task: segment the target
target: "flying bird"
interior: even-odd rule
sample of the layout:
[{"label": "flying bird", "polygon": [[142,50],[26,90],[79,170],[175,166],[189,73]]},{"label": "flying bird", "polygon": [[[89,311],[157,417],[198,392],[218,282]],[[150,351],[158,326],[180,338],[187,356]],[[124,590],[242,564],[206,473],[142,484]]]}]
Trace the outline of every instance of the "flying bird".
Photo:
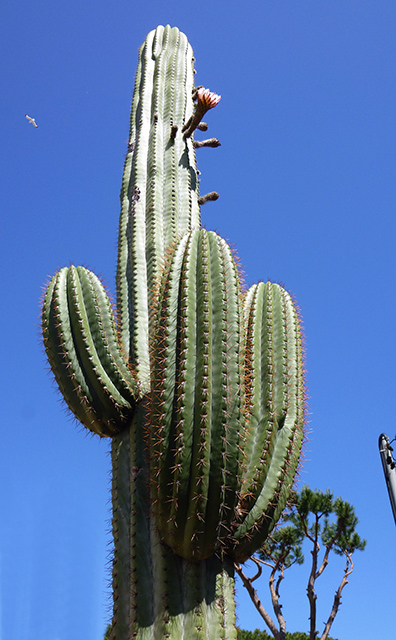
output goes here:
[{"label": "flying bird", "polygon": [[26,114],[25,115],[25,116],[30,123],[33,124],[34,127],[38,128],[38,124],[37,126],[35,119],[30,117]]}]

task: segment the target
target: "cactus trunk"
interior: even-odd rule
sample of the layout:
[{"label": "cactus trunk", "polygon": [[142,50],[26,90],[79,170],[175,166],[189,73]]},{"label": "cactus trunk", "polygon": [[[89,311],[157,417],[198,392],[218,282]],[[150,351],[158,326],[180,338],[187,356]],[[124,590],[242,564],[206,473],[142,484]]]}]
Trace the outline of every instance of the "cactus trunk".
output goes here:
[{"label": "cactus trunk", "polygon": [[95,274],[82,267],[65,267],[55,274],[47,287],[42,314],[44,344],[53,373],[70,409],[83,425],[101,437],[111,437],[114,558],[112,640],[235,640],[234,562],[243,562],[256,552],[278,520],[289,496],[299,461],[304,423],[304,391],[300,316],[290,295],[279,285],[259,283],[243,293],[236,263],[227,243],[216,234],[200,228],[200,205],[219,196],[215,192],[199,198],[195,150],[194,132],[206,112],[217,105],[221,97],[202,87],[194,87],[193,53],[185,35],[168,25],[150,32],[141,48],[132,103],[129,140],[122,181],[117,274],[117,313],[115,319],[107,293]]},{"label": "cactus trunk", "polygon": [[194,86],[193,53],[185,35],[177,29],[160,27],[149,33],[140,51],[131,111],[129,140],[122,181],[117,274],[117,316],[122,348],[136,370],[144,390],[148,390],[150,374],[149,339],[149,323],[154,288],[168,245],[191,229],[200,225],[200,212],[198,204],[198,180],[193,142],[181,136],[182,125],[193,113],[192,93]]},{"label": "cactus trunk", "polygon": [[214,555],[200,562],[193,562],[176,555],[160,538],[152,512],[149,508],[148,483],[149,473],[143,435],[145,424],[144,407],[136,412],[132,427],[112,439],[113,492],[113,532],[115,551],[113,567],[113,586],[114,604],[111,636],[112,640],[169,638],[176,640],[187,638],[194,640],[208,640],[212,638],[236,640],[234,593],[234,573],[232,561],[226,558],[220,559]]}]

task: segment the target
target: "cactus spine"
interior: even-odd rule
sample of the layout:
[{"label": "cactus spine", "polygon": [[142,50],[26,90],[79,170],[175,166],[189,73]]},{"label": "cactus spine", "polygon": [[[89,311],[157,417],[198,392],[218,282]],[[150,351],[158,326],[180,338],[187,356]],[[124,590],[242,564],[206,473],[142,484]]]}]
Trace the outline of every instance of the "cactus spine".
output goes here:
[{"label": "cactus spine", "polygon": [[279,285],[259,283],[242,294],[237,266],[227,243],[216,234],[200,228],[200,203],[216,197],[199,197],[194,132],[205,112],[217,104],[220,98],[206,89],[194,87],[193,53],[185,35],[167,25],[150,32],[141,48],[132,103],[129,141],[122,182],[117,275],[117,318],[116,322],[104,287],[95,275],[83,267],[62,268],[50,281],[44,300],[42,319],[44,343],[53,372],[70,410],[89,429],[100,436],[112,438],[112,484],[114,552],[113,571],[114,606],[111,636],[114,640],[171,638],[236,640],[233,561],[243,562],[260,547],[282,512],[292,486],[300,454],[304,419],[304,393],[300,320],[292,299]]}]

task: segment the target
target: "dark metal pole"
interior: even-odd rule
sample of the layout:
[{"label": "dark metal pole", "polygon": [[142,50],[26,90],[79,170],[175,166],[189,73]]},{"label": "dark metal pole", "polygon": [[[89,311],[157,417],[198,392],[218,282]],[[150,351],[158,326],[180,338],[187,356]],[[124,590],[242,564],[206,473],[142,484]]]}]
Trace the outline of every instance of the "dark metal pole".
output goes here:
[{"label": "dark metal pole", "polygon": [[381,434],[379,438],[379,449],[386,482],[392,510],[396,525],[396,479],[395,462],[392,453],[393,450],[389,443],[389,439],[385,434]]}]

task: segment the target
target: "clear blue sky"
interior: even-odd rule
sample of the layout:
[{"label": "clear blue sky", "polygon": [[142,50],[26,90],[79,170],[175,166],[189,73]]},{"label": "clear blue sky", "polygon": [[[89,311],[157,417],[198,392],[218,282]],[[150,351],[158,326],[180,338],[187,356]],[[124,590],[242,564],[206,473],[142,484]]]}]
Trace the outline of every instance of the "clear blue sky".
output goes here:
[{"label": "clear blue sky", "polygon": [[[220,105],[208,115],[209,132],[223,142],[219,150],[202,149],[197,158],[202,175],[201,193],[217,189],[221,199],[202,208],[203,223],[236,245],[248,284],[267,278],[284,284],[299,300],[305,324],[310,415],[309,436],[300,482],[324,490],[328,487],[354,505],[360,521],[358,532],[369,541],[365,552],[356,554],[355,567],[331,635],[341,640],[392,637],[396,588],[395,553],[396,533],[376,445],[380,432],[395,436],[396,358],[396,80],[396,3],[392,0],[326,0],[164,1],[40,0],[3,0],[0,12],[1,145],[2,307],[1,319],[2,407],[0,461],[0,640],[100,640],[112,606],[109,588],[110,466],[107,442],[89,436],[67,416],[52,384],[39,336],[39,300],[44,282],[62,265],[84,264],[102,276],[114,294],[119,196],[138,46],[153,27],[169,23],[187,33],[196,55],[197,82],[222,95]],[[283,607],[289,631],[308,630],[308,607],[305,593],[307,566],[285,581]],[[342,567],[335,561],[319,594],[318,628],[327,615]],[[237,590],[239,623],[244,628],[265,627],[241,589]],[[264,581],[259,587],[262,602],[269,603]],[[37,118],[38,130],[26,121],[25,113]]]}]

